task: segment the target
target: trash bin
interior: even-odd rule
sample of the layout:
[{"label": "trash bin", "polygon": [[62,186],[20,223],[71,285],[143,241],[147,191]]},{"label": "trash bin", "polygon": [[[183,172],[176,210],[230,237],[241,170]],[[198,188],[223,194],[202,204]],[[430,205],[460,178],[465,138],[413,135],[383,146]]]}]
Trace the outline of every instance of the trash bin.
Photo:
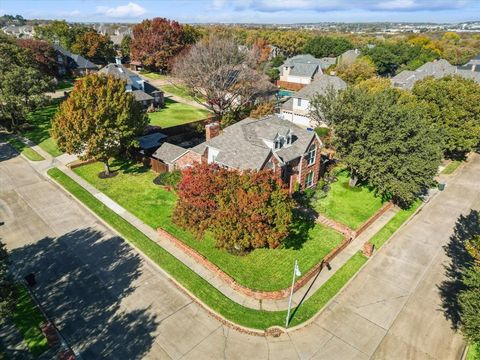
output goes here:
[{"label": "trash bin", "polygon": [[441,191],[443,191],[445,188],[446,184],[444,183],[439,183],[438,185],[438,189]]}]

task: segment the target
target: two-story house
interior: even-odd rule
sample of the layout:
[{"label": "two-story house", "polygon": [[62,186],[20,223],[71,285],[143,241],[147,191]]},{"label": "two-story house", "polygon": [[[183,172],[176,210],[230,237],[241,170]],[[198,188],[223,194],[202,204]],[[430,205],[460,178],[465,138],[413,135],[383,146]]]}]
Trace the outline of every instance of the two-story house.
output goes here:
[{"label": "two-story house", "polygon": [[327,68],[336,63],[336,58],[332,57],[329,57],[318,59],[308,54],[299,55],[289,58],[279,67],[280,77],[276,84],[279,86],[291,90],[298,90],[314,81],[316,76],[324,73]]},{"label": "two-story house", "polygon": [[111,63],[107,65],[99,71],[99,74],[110,75],[126,81],[126,91],[132,93],[137,101],[141,103],[145,107],[153,106],[154,107],[161,107],[164,103],[164,93],[160,90],[145,80],[122,65],[118,57],[116,63]]},{"label": "two-story house", "polygon": [[214,163],[225,168],[240,170],[255,170],[270,169],[281,178],[284,183],[288,185],[292,193],[296,188],[303,189],[315,186],[320,176],[322,160],[321,150],[323,145],[316,133],[287,122],[275,115],[271,115],[260,119],[247,118],[226,128],[221,133],[219,123],[208,124],[206,128],[206,141],[190,149],[185,149],[181,147],[167,143],[162,144],[152,156],[168,165],[169,169],[182,169],[196,162]]},{"label": "two-story house", "polygon": [[316,80],[293,94],[290,99],[283,103],[280,109],[280,117],[283,119],[303,127],[307,127],[326,126],[326,124],[317,124],[313,122],[310,116],[310,101],[313,96],[318,95],[325,95],[330,91],[338,91],[346,89],[347,85],[343,80],[336,76],[332,76],[323,74],[318,76]]},{"label": "two-story house", "polygon": [[53,47],[56,53],[57,57],[57,62],[59,75],[66,75],[70,74],[74,76],[83,76],[98,71],[98,66],[81,55],[72,53],[64,48],[58,44],[54,44]]}]

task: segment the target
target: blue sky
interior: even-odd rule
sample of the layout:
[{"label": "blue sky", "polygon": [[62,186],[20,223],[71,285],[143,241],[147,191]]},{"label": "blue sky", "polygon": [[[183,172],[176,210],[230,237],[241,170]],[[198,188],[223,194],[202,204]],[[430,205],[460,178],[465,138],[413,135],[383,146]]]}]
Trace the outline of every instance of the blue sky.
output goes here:
[{"label": "blue sky", "polygon": [[145,18],[166,17],[182,22],[240,22],[263,23],[287,23],[333,21],[344,22],[398,21],[427,22],[459,22],[473,20],[480,20],[480,0],[155,0],[51,0],[47,1],[37,0],[0,0],[0,14],[19,14],[27,18],[62,19],[69,21],[94,22],[137,22]]}]

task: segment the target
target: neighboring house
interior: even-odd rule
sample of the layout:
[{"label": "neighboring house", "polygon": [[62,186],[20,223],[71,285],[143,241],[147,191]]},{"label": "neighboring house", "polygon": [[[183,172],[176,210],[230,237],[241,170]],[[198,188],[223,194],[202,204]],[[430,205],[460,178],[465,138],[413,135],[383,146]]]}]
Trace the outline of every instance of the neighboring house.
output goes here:
[{"label": "neighboring house", "polygon": [[35,34],[34,27],[29,25],[18,26],[16,25],[9,25],[2,28],[2,31],[8,35],[17,37],[18,38],[33,38]]},{"label": "neighboring house", "polygon": [[460,71],[461,70],[465,70],[475,72],[480,72],[480,55],[478,55],[472,59],[464,65],[458,67]]},{"label": "neighboring house", "polygon": [[[315,127],[319,124],[314,124],[309,115],[310,113],[310,99],[316,95],[325,95],[330,90],[338,91],[346,89],[347,85],[343,80],[336,76],[332,76],[323,74],[322,75],[318,75],[315,81],[296,92],[284,103],[282,105],[280,109],[280,115],[283,119],[294,123],[303,127]],[[320,124],[320,126],[327,126],[324,124]]]},{"label": "neighboring house", "polygon": [[337,57],[337,64],[339,65],[343,65],[347,66],[353,64],[355,61],[360,55],[360,51],[359,49],[356,49],[352,50],[348,50],[346,51],[342,54]]},{"label": "neighboring house", "polygon": [[476,66],[466,67],[458,67],[451,65],[447,60],[441,59],[435,61],[426,63],[414,71],[405,70],[400,73],[391,79],[391,82],[393,86],[408,90],[411,90],[416,82],[430,76],[439,79],[449,75],[458,75],[467,79],[471,79],[480,84],[480,71],[476,70]]},{"label": "neighboring house", "polygon": [[117,63],[111,63],[107,65],[99,71],[100,74],[111,75],[126,81],[126,91],[132,92],[132,93],[137,101],[141,102],[144,107],[154,106],[155,107],[162,107],[164,103],[164,96],[163,92],[145,80],[122,65],[117,57]]},{"label": "neighboring house", "polygon": [[221,133],[219,123],[212,123],[206,126],[206,135],[207,141],[190,149],[186,149],[170,144],[164,143],[152,156],[162,161],[172,169],[181,169],[189,166],[196,162],[213,163],[228,169],[245,170],[258,170],[269,169],[279,176],[292,192],[297,188],[304,189],[315,186],[320,176],[322,161],[321,149],[323,145],[316,133],[287,122],[275,115],[271,115],[260,119],[248,118],[226,128]]},{"label": "neighboring house", "polygon": [[279,67],[280,73],[280,78],[276,85],[292,90],[298,90],[304,86],[313,82],[316,75],[319,74],[323,74],[324,70],[336,63],[336,58],[329,57],[318,59],[313,57],[312,55],[307,54],[305,55],[298,55],[286,60],[283,65]]},{"label": "neighboring house", "polygon": [[54,44],[53,47],[57,54],[57,61],[59,74],[62,75],[71,74],[75,76],[82,76],[97,71],[98,69],[97,65],[96,65],[84,57],[80,55],[71,53],[62,47],[58,44]]}]

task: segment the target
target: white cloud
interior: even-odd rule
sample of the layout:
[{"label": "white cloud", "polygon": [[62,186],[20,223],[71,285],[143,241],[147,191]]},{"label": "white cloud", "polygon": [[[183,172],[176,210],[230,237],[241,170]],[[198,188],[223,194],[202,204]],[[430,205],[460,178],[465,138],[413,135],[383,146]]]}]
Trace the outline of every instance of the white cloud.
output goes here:
[{"label": "white cloud", "polygon": [[123,5],[115,7],[98,6],[96,9],[96,13],[99,14],[114,18],[133,18],[138,17],[144,15],[147,11],[146,9],[136,3],[130,2],[127,5]]}]

